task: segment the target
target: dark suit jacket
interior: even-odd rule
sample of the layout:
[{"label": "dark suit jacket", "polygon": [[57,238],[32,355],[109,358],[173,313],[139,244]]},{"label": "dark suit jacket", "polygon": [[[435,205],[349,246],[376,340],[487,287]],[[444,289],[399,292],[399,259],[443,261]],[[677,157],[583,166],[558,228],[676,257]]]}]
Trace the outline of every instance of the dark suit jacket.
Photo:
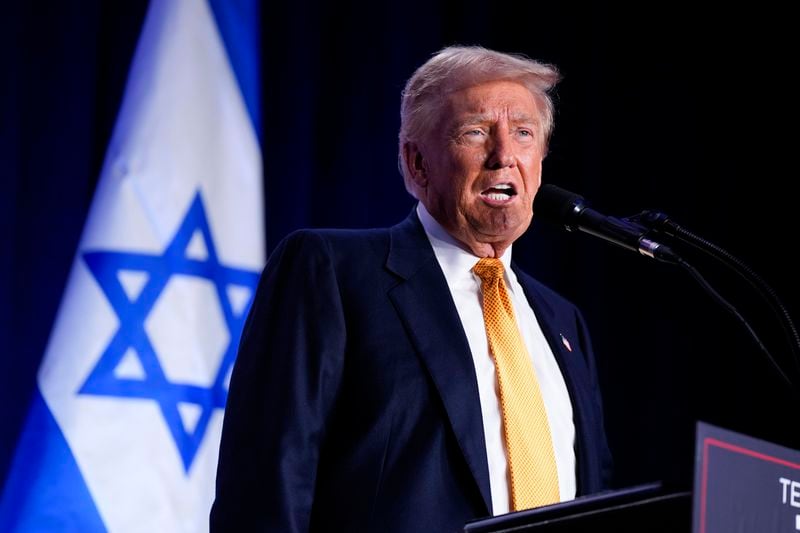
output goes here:
[{"label": "dark suit jacket", "polygon": [[[244,332],[232,379],[225,417],[217,479],[217,493],[211,516],[212,531],[459,532],[466,521],[491,514],[489,478],[477,384],[470,349],[445,279],[415,212],[402,223],[386,230],[306,230],[293,233],[277,247],[266,266]],[[586,328],[577,309],[561,297],[514,268],[559,363],[573,403],[579,494],[595,492],[606,487],[609,463],[593,357]],[[572,341],[568,352],[559,335]]]}]

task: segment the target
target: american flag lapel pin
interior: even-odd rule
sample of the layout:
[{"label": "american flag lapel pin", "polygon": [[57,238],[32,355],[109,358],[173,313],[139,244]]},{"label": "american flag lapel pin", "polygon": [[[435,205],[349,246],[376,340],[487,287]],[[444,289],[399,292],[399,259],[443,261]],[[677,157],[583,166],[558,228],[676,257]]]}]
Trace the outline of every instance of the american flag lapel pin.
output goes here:
[{"label": "american flag lapel pin", "polygon": [[570,352],[572,352],[572,348],[570,343],[566,337],[562,334],[560,334],[560,337],[563,344],[566,349]]}]

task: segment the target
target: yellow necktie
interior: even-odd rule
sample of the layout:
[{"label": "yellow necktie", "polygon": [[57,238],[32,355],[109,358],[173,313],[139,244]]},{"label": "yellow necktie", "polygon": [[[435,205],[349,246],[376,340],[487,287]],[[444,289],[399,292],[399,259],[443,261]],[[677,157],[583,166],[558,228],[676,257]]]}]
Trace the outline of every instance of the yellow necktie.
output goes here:
[{"label": "yellow necktie", "polygon": [[557,471],[550,430],[547,415],[532,363],[516,323],[512,306],[503,277],[503,264],[498,258],[482,258],[472,270],[482,281],[483,310],[488,343],[496,368],[502,416],[503,433],[506,445],[511,497],[511,509],[515,511],[554,503],[560,501]]}]

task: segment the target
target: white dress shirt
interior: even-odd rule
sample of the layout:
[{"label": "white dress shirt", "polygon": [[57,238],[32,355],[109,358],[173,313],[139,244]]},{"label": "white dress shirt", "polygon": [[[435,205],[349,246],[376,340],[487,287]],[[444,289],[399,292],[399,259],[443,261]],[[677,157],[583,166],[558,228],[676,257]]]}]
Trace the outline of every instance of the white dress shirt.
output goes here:
[{"label": "white dress shirt", "polygon": [[[489,472],[493,515],[510,512],[510,496],[506,454],[501,425],[501,415],[494,361],[490,354],[485,331],[481,299],[481,281],[472,271],[479,258],[466,249],[433,218],[422,204],[418,203],[417,212],[448,284],[471,350],[477,377]],[[574,440],[575,436],[571,402],[561,371],[522,288],[510,266],[512,248],[510,245],[500,259],[504,265],[506,282],[514,309],[515,316],[534,366],[548,416],[557,467],[561,501],[574,499],[576,491]]]}]

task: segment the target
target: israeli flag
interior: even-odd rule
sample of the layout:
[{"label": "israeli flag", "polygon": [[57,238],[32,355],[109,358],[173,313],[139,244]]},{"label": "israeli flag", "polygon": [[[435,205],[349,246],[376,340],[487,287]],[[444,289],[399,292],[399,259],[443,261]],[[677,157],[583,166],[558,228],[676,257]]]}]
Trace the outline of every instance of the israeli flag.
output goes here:
[{"label": "israeli flag", "polygon": [[191,532],[208,530],[208,516],[213,499],[218,448],[229,377],[240,334],[265,257],[261,159],[256,124],[257,11],[255,1],[152,0],[134,57],[122,106],[53,330],[38,375],[38,388],[0,504],[0,532]]}]

